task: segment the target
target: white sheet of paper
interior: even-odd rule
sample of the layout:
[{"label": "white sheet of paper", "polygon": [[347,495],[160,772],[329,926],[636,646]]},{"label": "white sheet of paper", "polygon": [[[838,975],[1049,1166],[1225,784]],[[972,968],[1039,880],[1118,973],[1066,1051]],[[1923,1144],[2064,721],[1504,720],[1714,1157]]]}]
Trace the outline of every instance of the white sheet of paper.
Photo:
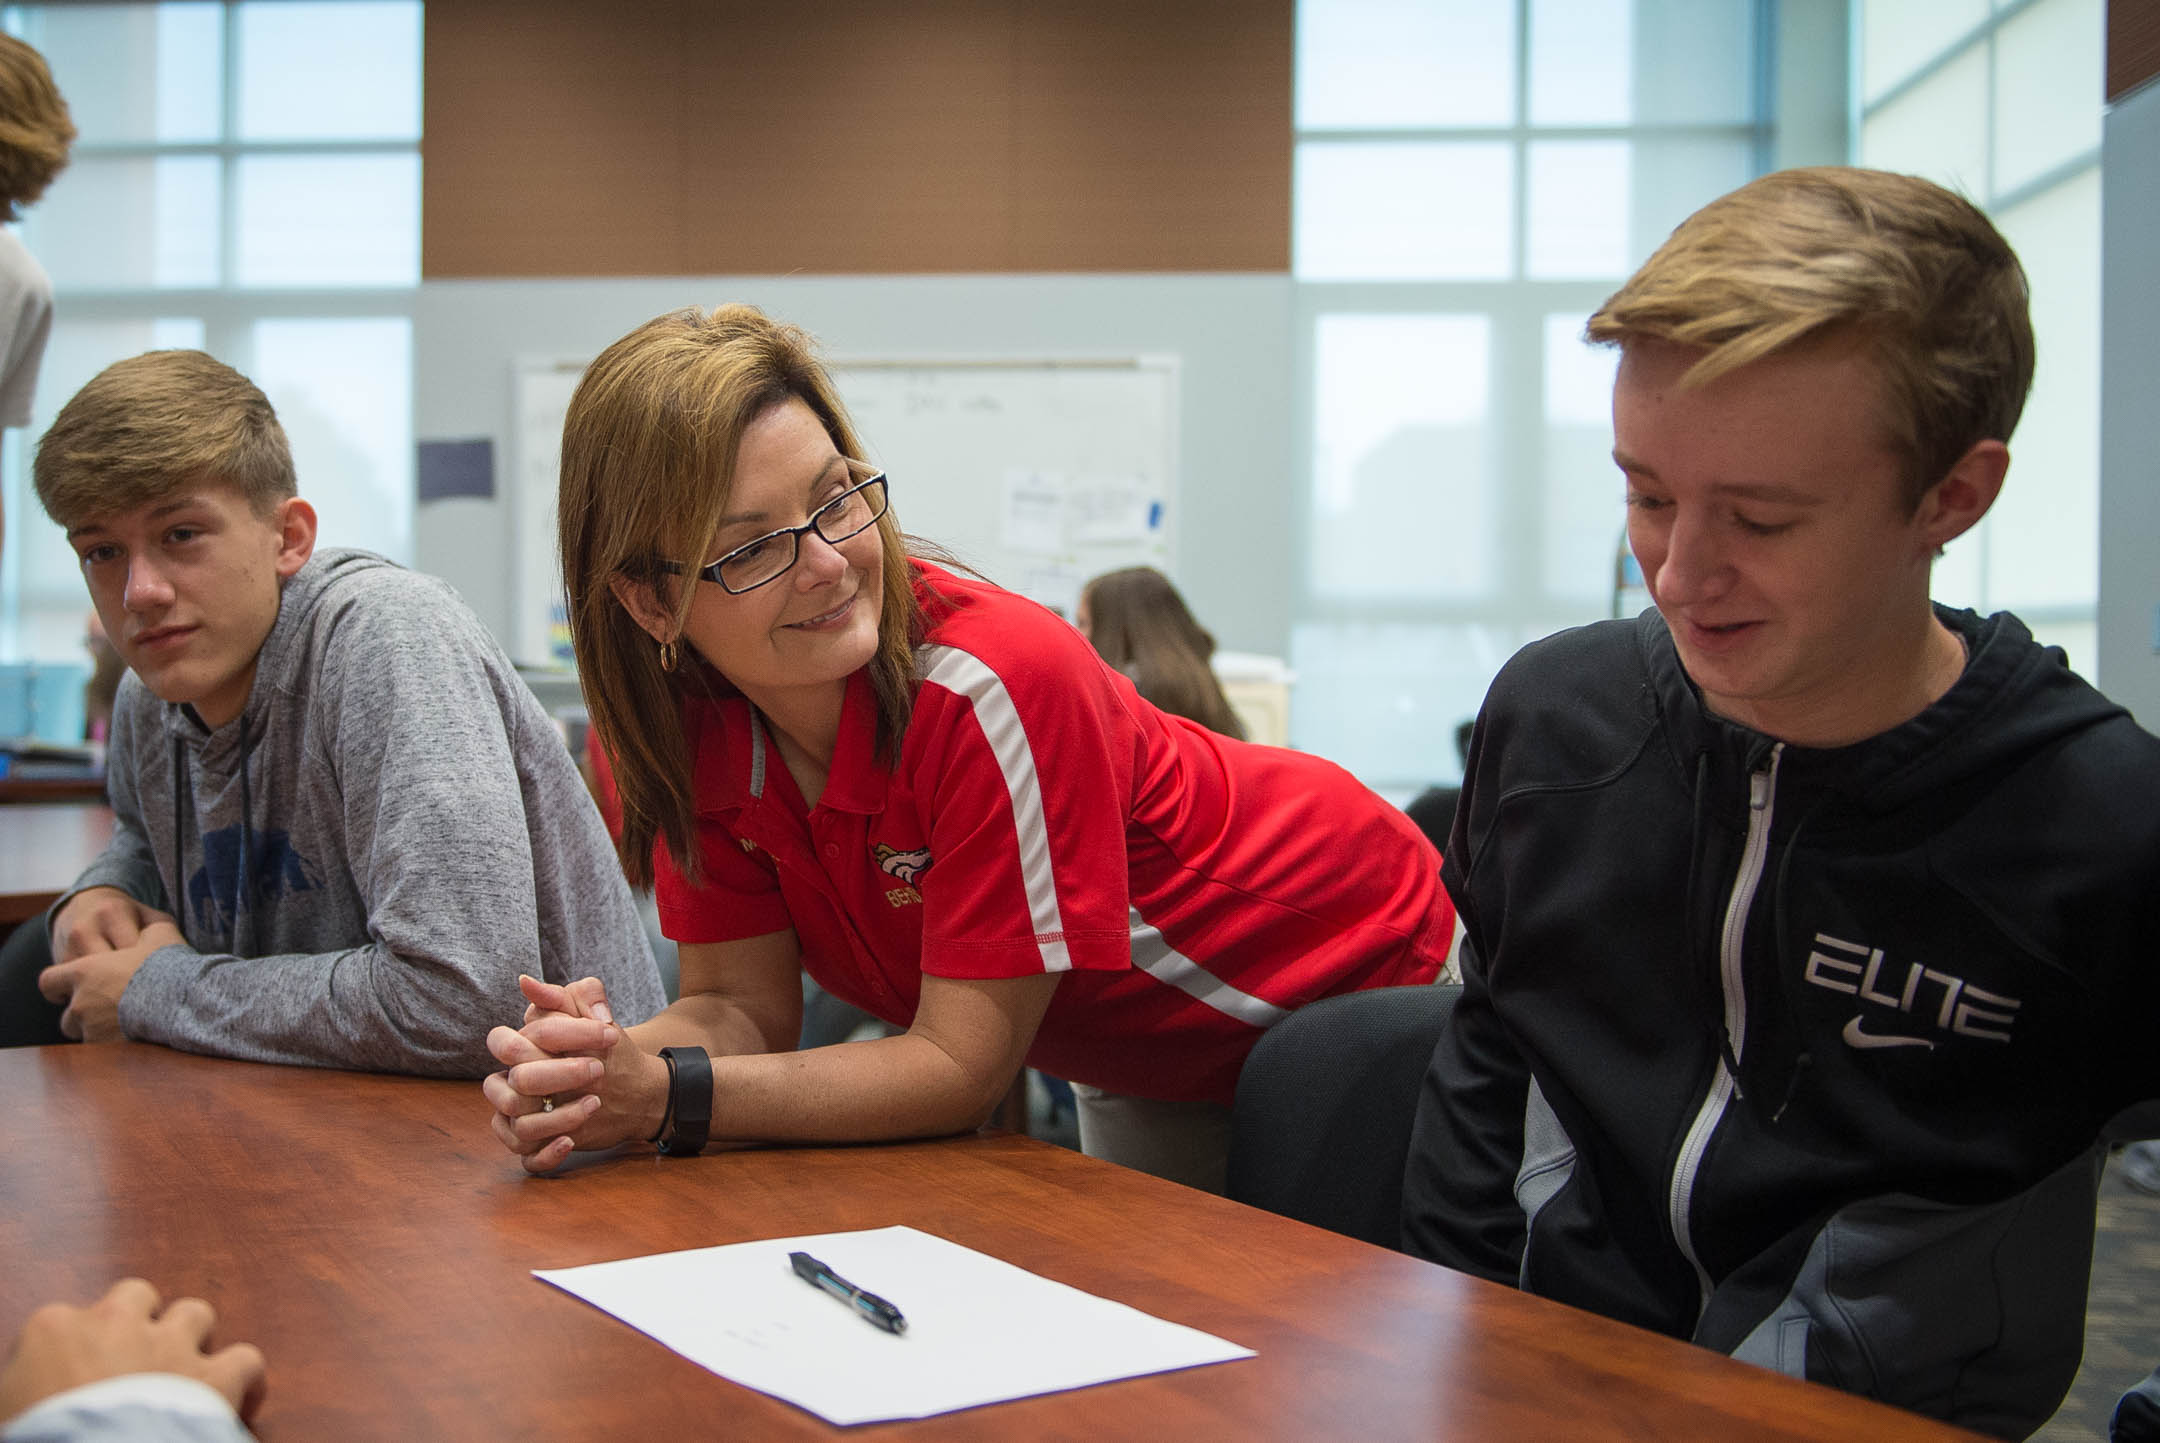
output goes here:
[{"label": "white sheet of paper", "polygon": [[[769,1240],[644,1256],[568,1269],[535,1270],[535,1276],[585,1300],[705,1368],[841,1424],[904,1419],[1249,1356],[1252,1350],[1033,1274],[995,1258],[907,1226]],[[891,1335],[795,1275],[788,1257],[796,1249],[810,1253],[857,1287],[884,1297],[906,1315],[907,1331]]]}]

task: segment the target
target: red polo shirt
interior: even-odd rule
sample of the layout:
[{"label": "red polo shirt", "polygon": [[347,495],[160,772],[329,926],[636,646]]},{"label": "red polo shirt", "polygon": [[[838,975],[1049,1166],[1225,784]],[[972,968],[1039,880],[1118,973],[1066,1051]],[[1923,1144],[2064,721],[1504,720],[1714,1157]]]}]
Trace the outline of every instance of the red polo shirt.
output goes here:
[{"label": "red polo shirt", "polygon": [[910,1024],[923,974],[975,979],[1067,972],[1039,1029],[1028,1063],[1055,1075],[1141,1096],[1229,1101],[1244,1057],[1262,1029],[1314,998],[1368,987],[1431,981],[1451,942],[1455,914],[1438,880],[1438,854],[1409,820],[1335,765],[1300,752],[1236,742],[1153,708],[1060,617],[1001,589],[916,562],[918,591],[929,617],[912,717],[894,768],[873,760],[875,699],[863,673],[850,677],[836,749],[820,804],[808,809],[761,721],[739,696],[686,704],[704,879],[693,889],[658,847],[656,895],[665,933],[683,944],[733,940],[794,928],[807,972],[830,992],[898,1026]]}]

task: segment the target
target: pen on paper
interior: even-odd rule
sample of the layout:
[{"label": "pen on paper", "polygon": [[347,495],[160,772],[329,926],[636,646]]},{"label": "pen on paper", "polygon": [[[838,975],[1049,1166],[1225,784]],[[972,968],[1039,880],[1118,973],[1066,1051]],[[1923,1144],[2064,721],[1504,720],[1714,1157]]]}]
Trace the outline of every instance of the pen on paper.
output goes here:
[{"label": "pen on paper", "polygon": [[904,1316],[888,1300],[854,1286],[808,1253],[796,1251],[789,1254],[792,1270],[805,1281],[853,1308],[868,1321],[890,1333],[898,1334],[905,1331],[907,1325]]}]

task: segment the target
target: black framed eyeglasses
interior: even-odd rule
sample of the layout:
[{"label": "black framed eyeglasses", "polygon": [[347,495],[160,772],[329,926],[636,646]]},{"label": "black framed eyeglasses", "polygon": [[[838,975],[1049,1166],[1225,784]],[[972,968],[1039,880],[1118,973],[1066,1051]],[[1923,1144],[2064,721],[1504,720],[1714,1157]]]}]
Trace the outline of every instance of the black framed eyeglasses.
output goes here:
[{"label": "black framed eyeglasses", "polygon": [[[731,594],[743,594],[778,579],[796,564],[803,534],[814,531],[829,544],[837,544],[857,535],[878,521],[888,510],[887,476],[877,471],[814,510],[803,525],[775,530],[733,549],[710,564],[694,569],[695,577],[716,583]],[[665,573],[678,575],[693,569],[665,561],[658,566]]]}]

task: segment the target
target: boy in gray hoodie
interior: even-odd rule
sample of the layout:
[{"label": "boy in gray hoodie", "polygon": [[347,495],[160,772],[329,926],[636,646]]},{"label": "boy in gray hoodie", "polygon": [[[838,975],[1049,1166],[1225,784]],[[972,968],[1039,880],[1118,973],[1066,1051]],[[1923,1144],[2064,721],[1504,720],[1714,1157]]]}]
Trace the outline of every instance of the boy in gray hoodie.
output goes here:
[{"label": "boy in gray hoodie", "polygon": [[493,1070],[485,1034],[522,1016],[519,972],[560,982],[595,974],[626,1025],[663,1006],[662,986],[620,868],[562,741],[501,650],[447,585],[362,551],[315,549],[316,514],[298,494],[286,439],[265,396],[243,376],[199,351],[156,351],[109,366],[70,401],[41,442],[33,471],[39,500],[73,545],[103,625],[131,669],[116,699],[107,763],[114,840],[50,912],[51,963],[37,979],[69,1038],[128,1038],[257,1061],[466,1077]]}]

